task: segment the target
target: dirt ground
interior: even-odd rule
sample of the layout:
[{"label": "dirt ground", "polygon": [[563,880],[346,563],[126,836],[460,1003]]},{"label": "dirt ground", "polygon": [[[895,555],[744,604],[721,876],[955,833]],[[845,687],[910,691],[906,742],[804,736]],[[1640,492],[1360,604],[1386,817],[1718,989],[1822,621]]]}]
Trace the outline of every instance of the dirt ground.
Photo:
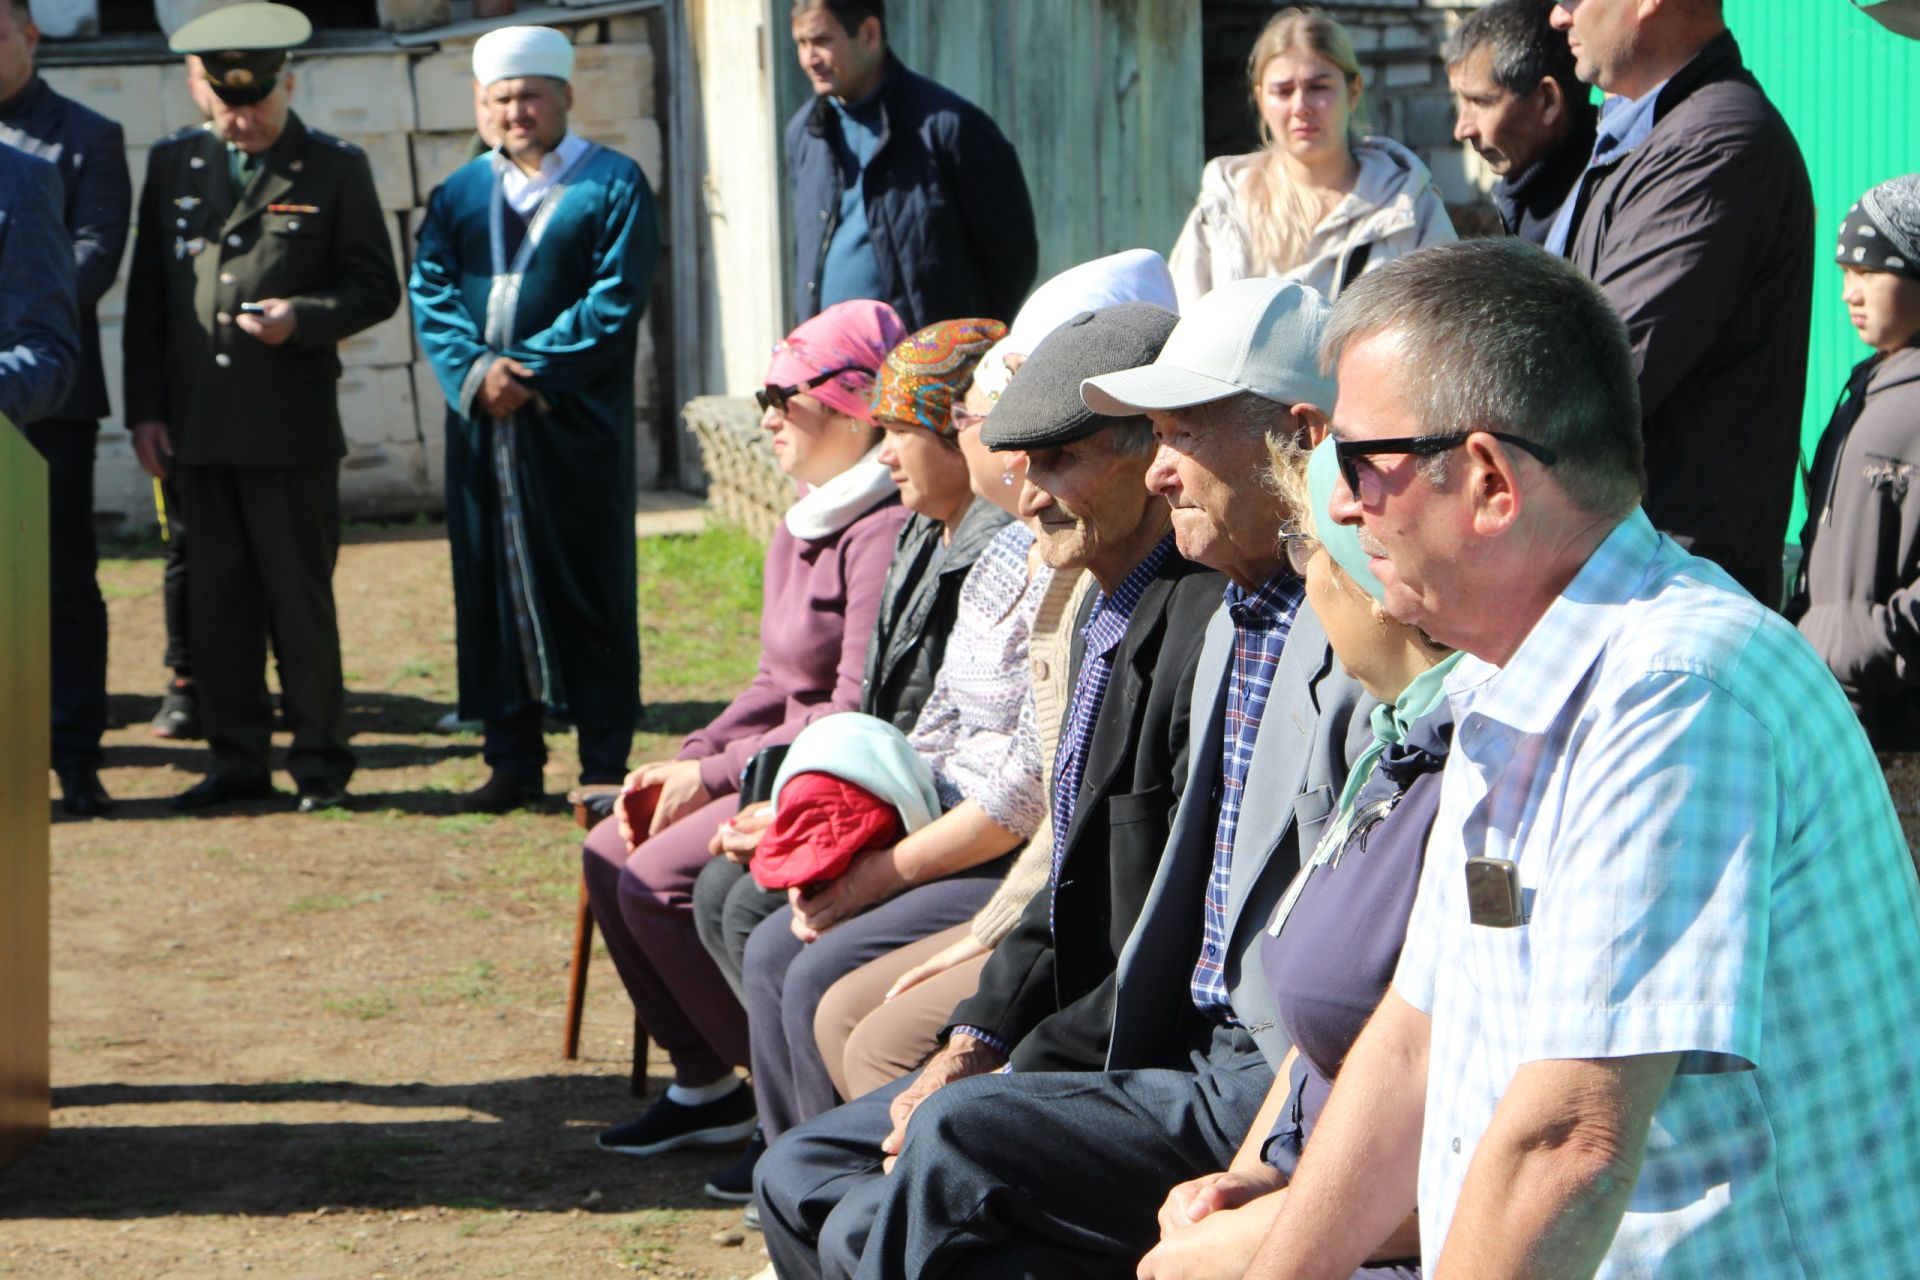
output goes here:
[{"label": "dirt ground", "polygon": [[[0,1274],[36,1277],[672,1276],[704,1279],[750,1275],[766,1263],[759,1235],[741,1232],[741,1209],[707,1200],[700,1184],[735,1153],[701,1152],[630,1161],[595,1150],[593,1133],[630,1116],[631,1012],[603,950],[596,949],[579,1061],[559,1056],[578,870],[577,835],[562,808],[492,819],[455,814],[454,797],[483,778],[477,738],[431,732],[452,698],[454,651],[446,545],[437,527],[352,534],[336,578],[359,771],[351,814],[300,817],[286,795],[211,817],[173,817],[163,803],[205,769],[202,745],[165,743],[147,734],[161,680],[160,559],[149,547],[102,565],[112,630],[106,786],[122,803],[110,819],[53,824],[53,1132],[0,1177]],[[705,719],[718,689],[675,689],[667,672],[648,671],[649,722],[635,759]],[[555,734],[547,789],[558,797],[574,779],[571,740]],[[656,1050],[652,1090],[668,1079]]]}]

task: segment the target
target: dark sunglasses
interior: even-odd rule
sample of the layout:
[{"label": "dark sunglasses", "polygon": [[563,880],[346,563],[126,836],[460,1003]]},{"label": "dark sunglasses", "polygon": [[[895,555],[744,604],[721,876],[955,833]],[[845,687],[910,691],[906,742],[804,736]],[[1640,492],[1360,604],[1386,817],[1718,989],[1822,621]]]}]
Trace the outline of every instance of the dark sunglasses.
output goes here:
[{"label": "dark sunglasses", "polygon": [[[1361,458],[1382,454],[1396,454],[1423,457],[1436,456],[1463,445],[1476,431],[1383,439],[1335,440],[1335,452],[1339,471],[1349,490],[1356,498],[1369,505],[1378,501],[1378,494],[1363,493],[1363,476],[1372,476],[1371,468],[1363,474],[1359,464]],[[1514,434],[1489,430],[1481,433],[1526,452],[1547,467],[1557,463],[1557,454],[1550,448]]]},{"label": "dark sunglasses", "polygon": [[773,408],[784,414],[791,397],[813,389],[842,374],[857,372],[872,374],[872,370],[856,365],[837,368],[820,374],[802,383],[785,386],[769,385],[754,393],[756,401],[763,412]]}]

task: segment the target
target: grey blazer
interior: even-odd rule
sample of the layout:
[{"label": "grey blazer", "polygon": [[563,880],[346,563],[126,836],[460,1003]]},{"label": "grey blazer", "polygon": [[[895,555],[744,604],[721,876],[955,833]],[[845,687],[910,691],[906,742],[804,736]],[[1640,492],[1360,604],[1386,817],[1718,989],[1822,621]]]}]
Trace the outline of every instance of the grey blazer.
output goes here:
[{"label": "grey blazer", "polygon": [[[1349,763],[1370,739],[1370,698],[1334,661],[1320,620],[1303,604],[1281,654],[1251,760],[1229,884],[1227,982],[1233,1009],[1275,1067],[1288,1049],[1257,954],[1262,931],[1300,863],[1300,849],[1311,849],[1337,800]],[[1119,960],[1109,1070],[1176,1065],[1183,1057],[1198,1019],[1188,988],[1201,940],[1205,889],[1211,874],[1216,829],[1226,688],[1232,665],[1233,624],[1224,605],[1212,616],[1193,682],[1188,778],[1153,885]]]}]

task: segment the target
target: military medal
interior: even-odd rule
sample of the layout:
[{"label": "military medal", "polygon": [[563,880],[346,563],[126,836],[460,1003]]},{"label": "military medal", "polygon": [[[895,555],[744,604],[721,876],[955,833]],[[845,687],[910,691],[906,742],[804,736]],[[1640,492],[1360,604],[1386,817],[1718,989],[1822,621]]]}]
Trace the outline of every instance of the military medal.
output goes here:
[{"label": "military medal", "polygon": [[175,255],[177,260],[192,256],[197,256],[206,249],[207,241],[202,237],[195,237],[191,239],[176,237],[174,248]]},{"label": "military medal", "polygon": [[198,196],[187,195],[175,199],[173,203],[181,210],[190,211],[203,202]]}]

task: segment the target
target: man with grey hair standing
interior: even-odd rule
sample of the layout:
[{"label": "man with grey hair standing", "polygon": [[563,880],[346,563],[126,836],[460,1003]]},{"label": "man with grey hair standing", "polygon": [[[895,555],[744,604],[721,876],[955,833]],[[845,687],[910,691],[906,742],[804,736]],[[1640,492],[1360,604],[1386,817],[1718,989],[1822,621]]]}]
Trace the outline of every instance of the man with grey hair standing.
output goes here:
[{"label": "man with grey hair standing", "polygon": [[1579,81],[1568,42],[1550,24],[1556,0],[1497,0],[1467,15],[1441,50],[1456,108],[1455,138],[1468,144],[1499,178],[1490,191],[1507,232],[1537,244],[1543,243],[1561,205],[1584,170],[1594,142],[1596,114],[1588,87]]},{"label": "man with grey hair standing", "polygon": [[1336,307],[1324,348],[1341,384],[1332,424],[1341,474],[1330,511],[1362,531],[1392,614],[1468,654],[1447,681],[1458,727],[1403,952],[1391,988],[1345,1061],[1251,1278],[1347,1277],[1418,1202],[1424,1275],[1487,1278],[1541,1275],[1692,1278],[1920,1275],[1920,1235],[1900,1228],[1920,1214],[1919,1042],[1920,886],[1875,756],[1839,689],[1799,633],[1710,564],[1659,534],[1637,503],[1645,481],[1628,332],[1595,287],[1569,266],[1511,239],[1431,249],[1366,277]]},{"label": "man with grey hair standing", "polygon": [[1644,503],[1655,526],[1721,567],[1770,608],[1782,604],[1783,552],[1796,475],[1811,312],[1814,206],[1806,168],[1790,130],[1744,65],[1718,0],[1559,0],[1551,19],[1568,37],[1580,79],[1608,93],[1589,165],[1557,216],[1544,244],[1585,270],[1626,322],[1637,369],[1649,483]]}]

